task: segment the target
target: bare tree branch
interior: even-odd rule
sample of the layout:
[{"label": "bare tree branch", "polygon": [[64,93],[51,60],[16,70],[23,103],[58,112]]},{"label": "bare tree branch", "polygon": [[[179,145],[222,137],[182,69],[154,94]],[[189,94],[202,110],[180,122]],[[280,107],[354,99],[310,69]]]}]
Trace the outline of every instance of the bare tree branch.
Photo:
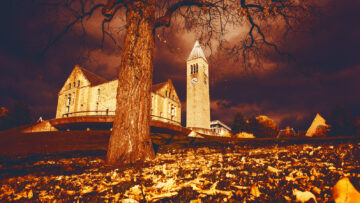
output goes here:
[{"label": "bare tree branch", "polygon": [[168,27],[170,26],[171,21],[171,17],[173,13],[179,9],[184,6],[188,6],[207,7],[213,7],[216,5],[212,3],[207,1],[197,0],[184,0],[176,3],[167,8],[166,13],[162,16],[157,18],[155,22],[155,28],[163,26]]},{"label": "bare tree branch", "polygon": [[106,6],[103,4],[98,4],[93,7],[92,7],[90,11],[83,13],[83,14],[76,17],[75,20],[74,20],[66,26],[64,30],[57,35],[52,41],[50,41],[42,51],[41,54],[42,57],[50,47],[51,47],[69,31],[73,26],[79,22],[83,23],[82,22],[82,20],[86,17],[91,17],[91,16],[96,9]]}]

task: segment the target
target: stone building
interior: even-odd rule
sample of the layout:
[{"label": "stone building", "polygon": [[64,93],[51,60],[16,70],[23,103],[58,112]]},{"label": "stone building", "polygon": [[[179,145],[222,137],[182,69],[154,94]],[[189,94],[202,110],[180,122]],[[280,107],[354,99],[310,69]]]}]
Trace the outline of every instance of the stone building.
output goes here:
[{"label": "stone building", "polygon": [[210,132],[210,107],[209,84],[209,77],[208,62],[198,41],[196,41],[194,46],[187,60],[187,90],[186,113],[186,127],[202,129],[208,129]]},{"label": "stone building", "polygon": [[[75,67],[58,94],[58,102],[56,114],[56,118],[80,116],[111,116],[115,115],[116,103],[116,96],[118,84],[118,80],[117,79],[109,81],[75,64]],[[181,124],[181,103],[176,92],[173,84],[171,80],[165,82],[153,85],[151,95],[152,99],[151,114],[152,119],[179,125]]]}]

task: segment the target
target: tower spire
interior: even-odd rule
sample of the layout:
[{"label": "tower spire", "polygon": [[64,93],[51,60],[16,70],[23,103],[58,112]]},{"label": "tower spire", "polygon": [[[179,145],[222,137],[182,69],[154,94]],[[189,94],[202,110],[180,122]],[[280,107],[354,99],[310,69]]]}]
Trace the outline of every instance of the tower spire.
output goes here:
[{"label": "tower spire", "polygon": [[207,60],[204,53],[198,40],[197,39],[192,50],[187,60],[187,61],[192,60],[198,58],[203,58],[207,63]]}]

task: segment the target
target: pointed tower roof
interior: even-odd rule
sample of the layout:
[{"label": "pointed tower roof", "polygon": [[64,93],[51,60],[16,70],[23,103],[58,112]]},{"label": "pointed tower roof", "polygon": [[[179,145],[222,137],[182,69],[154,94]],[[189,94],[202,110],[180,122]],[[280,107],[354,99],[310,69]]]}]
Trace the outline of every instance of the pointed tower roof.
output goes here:
[{"label": "pointed tower roof", "polygon": [[320,126],[325,126],[325,127],[329,125],[326,124],[326,120],[318,113],[317,113],[311,125],[307,131],[305,136],[312,137],[316,131],[316,129]]},{"label": "pointed tower roof", "polygon": [[203,58],[207,63],[207,60],[203,51],[200,45],[198,40],[197,39],[192,50],[187,60],[190,61],[188,60],[192,60],[198,58]]}]

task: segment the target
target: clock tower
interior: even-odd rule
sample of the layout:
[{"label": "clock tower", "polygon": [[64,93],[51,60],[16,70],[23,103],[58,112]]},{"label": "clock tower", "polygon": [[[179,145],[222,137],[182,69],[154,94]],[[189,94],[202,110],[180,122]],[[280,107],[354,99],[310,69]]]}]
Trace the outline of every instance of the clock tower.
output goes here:
[{"label": "clock tower", "polygon": [[200,128],[205,129],[210,129],[210,108],[209,85],[209,78],[208,63],[203,51],[198,41],[196,41],[192,50],[187,60],[187,83],[186,116],[186,127]]}]

